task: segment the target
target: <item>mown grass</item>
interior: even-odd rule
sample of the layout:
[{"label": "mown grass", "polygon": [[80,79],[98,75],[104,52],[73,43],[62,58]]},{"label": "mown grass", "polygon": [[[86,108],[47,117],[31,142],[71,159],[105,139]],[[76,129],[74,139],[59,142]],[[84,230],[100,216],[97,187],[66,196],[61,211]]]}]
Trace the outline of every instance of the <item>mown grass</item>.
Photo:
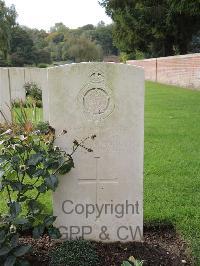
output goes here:
[{"label": "mown grass", "polygon": [[200,265],[200,103],[200,92],[183,89],[175,87],[147,82],[146,87],[145,122],[145,168],[144,183],[145,187],[144,198],[145,196],[144,206],[145,222],[166,222],[172,223],[191,246],[197,265]]},{"label": "mown grass", "polygon": [[[190,246],[197,265],[200,265],[200,92],[188,90],[176,87],[146,82],[145,112],[145,140],[144,191],[144,215],[146,223],[170,223],[174,225],[179,233],[186,239]],[[50,193],[41,198],[41,202],[45,204],[50,213],[52,208]],[[5,204],[6,196],[5,194],[0,197],[0,212],[5,211]]]}]

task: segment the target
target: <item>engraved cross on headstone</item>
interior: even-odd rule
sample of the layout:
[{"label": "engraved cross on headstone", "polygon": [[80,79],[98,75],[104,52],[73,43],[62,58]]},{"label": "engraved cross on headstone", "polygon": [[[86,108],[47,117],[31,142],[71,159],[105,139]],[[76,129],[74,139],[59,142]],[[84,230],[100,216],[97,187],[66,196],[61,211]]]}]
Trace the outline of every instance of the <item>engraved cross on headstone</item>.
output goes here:
[{"label": "engraved cross on headstone", "polygon": [[102,158],[98,156],[95,156],[94,158],[95,172],[95,176],[92,178],[83,177],[77,179],[80,181],[81,184],[81,182],[96,183],[96,184],[101,183],[113,183],[113,181],[115,181],[115,183],[118,178],[103,178],[100,176],[99,175],[99,170],[98,172],[99,164],[99,160]]},{"label": "engraved cross on headstone", "polygon": [[101,177],[99,174],[99,160],[101,160],[101,157],[97,156],[94,157],[94,158],[95,176],[92,178],[86,178],[88,177],[82,178],[78,178],[79,184],[87,183],[88,184],[96,184],[96,204],[98,204],[98,193],[99,189],[104,189],[104,184],[117,184],[118,182],[118,178],[114,177],[113,178],[109,178]]}]

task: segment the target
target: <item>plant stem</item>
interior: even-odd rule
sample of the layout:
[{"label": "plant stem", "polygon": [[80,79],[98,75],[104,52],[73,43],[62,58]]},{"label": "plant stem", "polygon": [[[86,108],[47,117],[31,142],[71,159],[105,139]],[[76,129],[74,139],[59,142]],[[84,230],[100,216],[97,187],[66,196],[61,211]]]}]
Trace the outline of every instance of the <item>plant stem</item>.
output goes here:
[{"label": "plant stem", "polygon": [[6,187],[8,195],[9,203],[13,203],[12,202],[10,191],[8,185],[6,185]]},{"label": "plant stem", "polygon": [[76,147],[74,148],[73,149],[72,153],[70,154],[71,158],[72,156],[76,151],[79,147],[80,146],[88,139],[90,138],[88,137],[84,139],[79,143],[78,143]]},{"label": "plant stem", "polygon": [[35,199],[36,201],[40,195],[40,193],[39,191]]}]

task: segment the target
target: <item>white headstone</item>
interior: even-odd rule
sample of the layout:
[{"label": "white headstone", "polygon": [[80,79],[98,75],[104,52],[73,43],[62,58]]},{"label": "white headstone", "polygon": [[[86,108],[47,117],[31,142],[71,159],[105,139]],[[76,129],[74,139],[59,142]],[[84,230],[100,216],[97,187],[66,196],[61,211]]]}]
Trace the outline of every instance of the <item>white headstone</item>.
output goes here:
[{"label": "white headstone", "polygon": [[59,177],[59,186],[53,196],[54,213],[57,217],[56,226],[60,228],[64,238],[83,237],[87,239],[103,241],[141,241],[143,234],[143,144],[144,102],[144,74],[142,69],[131,65],[107,63],[81,63],[48,69],[48,80],[50,111],[50,124],[55,128],[58,135],[64,128],[68,133],[57,139],[57,144],[69,153],[74,139],[79,141],[89,136],[96,135],[95,140],[89,139],[83,144],[92,148],[94,152],[90,153],[81,148],[74,155],[75,168],[65,176]]},{"label": "white headstone", "polygon": [[42,95],[43,111],[43,120],[45,121],[49,121],[49,103],[48,98],[49,98],[47,86],[47,69],[39,68],[25,68],[25,82],[32,82],[37,84],[42,91]]},{"label": "white headstone", "polygon": [[14,68],[9,68],[10,83],[11,93],[11,100],[21,100],[25,101],[26,97],[24,85],[25,85],[25,72],[24,68],[16,67],[12,67]]},{"label": "white headstone", "polygon": [[5,122],[5,118],[9,123],[11,120],[11,103],[10,92],[9,75],[8,68],[0,68],[0,108],[1,112],[0,117],[0,122],[3,123]]}]

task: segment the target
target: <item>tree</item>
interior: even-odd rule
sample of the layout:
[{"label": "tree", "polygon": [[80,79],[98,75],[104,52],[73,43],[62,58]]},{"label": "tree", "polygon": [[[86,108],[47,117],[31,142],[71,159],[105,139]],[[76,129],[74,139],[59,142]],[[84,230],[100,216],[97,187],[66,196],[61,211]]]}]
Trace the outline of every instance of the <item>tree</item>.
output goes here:
[{"label": "tree", "polygon": [[21,66],[19,67],[26,65],[37,65],[40,63],[44,63],[48,64],[51,63],[51,55],[47,46],[48,42],[46,40],[47,34],[44,30],[38,31],[40,30],[33,29],[33,30],[26,27],[16,26],[12,29],[11,34],[11,36],[9,56],[10,65],[13,66]]},{"label": "tree", "polygon": [[35,61],[34,48],[33,42],[31,38],[27,32],[22,27],[18,26],[17,26],[12,29],[10,45],[10,60],[12,65],[15,66],[24,66],[24,64],[32,65]]},{"label": "tree", "polygon": [[45,49],[45,48],[43,49],[36,49],[34,52],[34,60],[36,65],[38,65],[40,63],[50,64],[52,61],[51,59],[51,55],[49,51],[47,50],[49,49]]},{"label": "tree", "polygon": [[54,23],[56,24],[52,27],[51,27],[50,31],[51,33],[56,32],[63,33],[64,34],[69,31],[69,28],[65,26],[62,22],[58,23]]},{"label": "tree", "polygon": [[190,44],[189,51],[189,52],[194,53],[200,53],[200,31],[195,35],[194,35]]},{"label": "tree", "polygon": [[97,26],[92,30],[88,30],[83,32],[83,35],[88,36],[86,37],[91,38],[91,40],[96,42],[96,43],[102,47],[103,53],[104,56],[113,55],[118,55],[118,50],[114,44],[113,43],[113,35],[112,37],[113,29],[113,25],[105,25],[105,23],[101,22],[99,22]]},{"label": "tree", "polygon": [[122,51],[130,54],[135,52],[137,50],[144,52],[149,56],[165,56],[174,54],[178,51],[181,55],[187,53],[189,44],[191,41],[193,35],[197,33],[200,27],[200,0],[122,0],[124,1],[116,0],[101,0],[101,5],[105,8],[108,15],[111,16],[115,23],[114,30],[114,38],[116,46]]},{"label": "tree", "polygon": [[48,34],[45,30],[31,29],[27,27],[23,27],[24,31],[25,29],[26,31],[29,35],[33,41],[34,45],[35,48],[38,49],[43,49],[48,46],[48,44],[47,40]]},{"label": "tree", "polygon": [[88,24],[83,26],[80,28],[84,31],[93,30],[95,29],[94,25],[90,24]]},{"label": "tree", "polygon": [[2,52],[3,56],[3,57],[6,61],[9,52],[11,37],[11,33],[12,29],[16,23],[16,19],[17,15],[14,5],[13,4],[10,8],[6,6],[4,1],[0,0],[0,51]]},{"label": "tree", "polygon": [[79,39],[75,38],[71,41],[68,52],[70,59],[74,59],[72,60],[78,63],[79,62],[85,61],[83,62],[92,61],[101,61],[102,59],[102,51],[100,46],[83,36],[82,35]]},{"label": "tree", "polygon": [[91,24],[84,25],[84,26],[77,29],[70,29],[66,27],[63,23],[56,23],[54,27],[51,28],[51,30],[46,39],[48,43],[48,47],[50,52],[51,52],[51,56],[54,61],[60,61],[67,60],[79,62],[82,61],[91,61],[98,60],[96,61],[102,60],[103,54],[112,54],[112,51],[117,49],[113,46],[112,39],[112,28],[107,28],[103,22],[102,22],[96,27]]}]

